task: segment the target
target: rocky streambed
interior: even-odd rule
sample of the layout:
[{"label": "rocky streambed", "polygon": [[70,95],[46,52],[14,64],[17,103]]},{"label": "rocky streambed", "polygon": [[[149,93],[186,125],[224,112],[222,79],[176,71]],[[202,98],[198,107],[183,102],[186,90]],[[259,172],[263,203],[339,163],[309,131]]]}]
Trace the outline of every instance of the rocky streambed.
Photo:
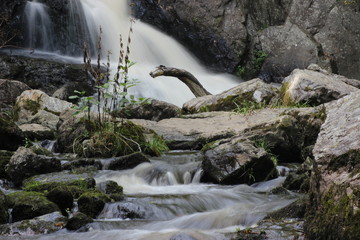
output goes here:
[{"label": "rocky streambed", "polygon": [[[358,234],[359,177],[360,101],[359,81],[328,73],[314,64],[305,69],[293,71],[281,85],[268,84],[259,79],[248,81],[220,94],[193,99],[185,104],[182,109],[164,102],[154,101],[146,105],[132,106],[131,122],[143,129],[145,135],[158,134],[171,150],[161,157],[153,157],[139,152],[125,156],[92,158],[74,154],[74,142],[85,129],[80,115],[75,115],[70,103],[50,96],[39,90],[29,90],[25,85],[21,94],[10,89],[19,90],[20,82],[2,79],[2,90],[8,94],[1,104],[9,109],[14,106],[14,115],[3,112],[1,119],[1,153],[0,171],[2,179],[0,201],[0,232],[3,239],[77,239],[88,238],[111,239],[291,239],[295,238],[322,239],[354,239]],[[40,142],[30,148],[30,141]],[[81,146],[89,146],[84,138]]]}]

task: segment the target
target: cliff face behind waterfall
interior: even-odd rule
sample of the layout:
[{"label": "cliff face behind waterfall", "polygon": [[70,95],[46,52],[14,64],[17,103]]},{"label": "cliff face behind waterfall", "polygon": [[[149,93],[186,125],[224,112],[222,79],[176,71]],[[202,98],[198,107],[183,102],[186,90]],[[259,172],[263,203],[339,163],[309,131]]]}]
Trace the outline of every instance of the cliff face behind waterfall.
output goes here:
[{"label": "cliff face behind waterfall", "polygon": [[[360,32],[359,17],[360,1],[314,0],[295,1],[291,0],[272,1],[242,1],[234,0],[230,1],[220,0],[180,1],[164,0],[160,1],[146,0],[132,0],[133,13],[136,17],[157,27],[178,39],[206,64],[214,69],[235,73],[245,78],[251,78],[259,74],[265,78],[274,81],[279,81],[297,67],[303,68],[315,62],[335,73],[341,74],[351,78],[359,78],[360,74],[358,70],[360,63]],[[23,31],[19,31],[22,27],[19,16],[25,5],[26,0],[5,0],[0,3],[0,11],[2,16],[8,16],[10,20],[7,25],[9,31],[17,34],[12,43],[20,46],[24,40]],[[67,5],[74,1],[48,1],[51,9],[56,12],[61,13]],[[62,18],[54,15],[52,20],[61,27]],[[267,56],[265,61],[261,61],[261,53]],[[86,28],[83,32],[86,36]],[[71,46],[77,46],[76,42]]]},{"label": "cliff face behind waterfall", "polygon": [[[267,1],[257,0],[240,1],[236,0],[227,1],[223,0],[176,1],[170,0],[155,1],[149,0],[134,0],[135,4],[133,9],[136,16],[146,22],[153,24],[179,39],[207,64],[213,68],[237,73],[248,78],[253,77],[260,73],[275,80],[286,76],[296,67],[304,68],[311,63],[315,62],[332,71],[353,78],[360,78],[360,53],[360,27],[358,23],[360,19],[360,1],[318,0],[304,0],[300,1],[290,0],[271,0]],[[268,55],[262,67],[258,65],[260,55],[262,51]],[[250,71],[255,67],[257,71]]]}]

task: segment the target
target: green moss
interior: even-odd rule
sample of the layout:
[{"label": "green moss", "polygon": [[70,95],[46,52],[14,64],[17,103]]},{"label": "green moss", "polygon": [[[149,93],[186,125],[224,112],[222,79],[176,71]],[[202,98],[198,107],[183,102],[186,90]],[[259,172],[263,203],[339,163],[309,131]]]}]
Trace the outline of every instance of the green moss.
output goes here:
[{"label": "green moss", "polygon": [[29,219],[49,213],[59,211],[59,209],[56,204],[49,201],[42,193],[34,192],[26,192],[18,192],[12,193],[7,196],[8,197],[9,207],[13,209],[12,213],[13,221],[19,221],[25,219]]},{"label": "green moss", "polygon": [[282,84],[280,91],[280,99],[282,103],[282,105],[283,105],[287,106],[292,105],[294,104],[292,99],[290,95],[288,89],[289,91],[290,83],[286,82]]},{"label": "green moss", "polygon": [[28,99],[26,100],[25,101],[24,108],[32,113],[32,115],[34,115],[40,110],[41,106],[39,102],[40,101],[35,101]]},{"label": "green moss", "polygon": [[81,195],[78,200],[79,211],[93,218],[95,218],[101,211],[104,207],[106,202],[111,202],[111,198],[105,194],[102,193],[97,191],[92,191],[94,192],[87,192]]},{"label": "green moss", "polygon": [[345,154],[332,159],[330,163],[329,162],[328,170],[335,171],[340,168],[343,167],[348,167],[355,170],[355,173],[359,173],[358,166],[360,166],[360,151],[358,150],[352,150]]},{"label": "green moss", "polygon": [[322,195],[318,208],[312,211],[307,214],[306,233],[309,239],[327,239],[331,240],[342,239],[356,239],[360,234],[360,211],[354,206],[358,206],[360,200],[359,195],[359,189],[348,195],[346,189],[350,186],[344,185],[335,185]]},{"label": "green moss", "polygon": [[205,152],[214,148],[218,145],[218,143],[217,145],[218,141],[213,141],[208,143],[207,143],[202,147],[201,151],[204,152]]},{"label": "green moss", "polygon": [[73,194],[74,198],[78,198],[83,193],[88,191],[93,188],[92,183],[90,183],[89,179],[78,179],[80,180],[75,180],[64,182],[51,182],[45,183],[37,181],[24,182],[24,187],[23,187],[25,191],[30,191],[43,193],[47,193],[51,191],[56,188],[63,187],[65,187]]}]

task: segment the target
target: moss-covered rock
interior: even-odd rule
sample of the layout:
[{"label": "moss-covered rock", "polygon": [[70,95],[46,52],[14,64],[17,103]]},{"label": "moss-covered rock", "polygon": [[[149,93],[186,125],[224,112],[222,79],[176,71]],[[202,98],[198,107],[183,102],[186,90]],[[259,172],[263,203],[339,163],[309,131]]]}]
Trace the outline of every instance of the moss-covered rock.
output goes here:
[{"label": "moss-covered rock", "polygon": [[85,214],[79,212],[74,215],[74,216],[69,219],[66,225],[66,228],[69,230],[75,231],[79,229],[89,223],[92,223],[93,221],[93,219]]},{"label": "moss-covered rock", "polygon": [[13,209],[11,213],[12,219],[14,222],[26,219],[31,219],[35,217],[43,215],[54,212],[59,211],[58,206],[54,203],[48,200],[43,194],[35,192],[16,192],[8,195],[9,208]]},{"label": "moss-covered rock", "polygon": [[110,180],[110,181],[103,182],[98,185],[99,190],[104,193],[108,195],[109,195],[110,198],[115,201],[121,201],[124,199],[123,188],[124,187],[120,186],[115,182]]},{"label": "moss-covered rock", "polygon": [[6,170],[5,172],[5,166],[9,163],[10,159],[14,153],[14,152],[4,150],[0,150],[0,174],[1,178],[9,179],[9,175],[8,177]]},{"label": "moss-covered rock", "polygon": [[14,151],[20,146],[23,144],[25,139],[23,134],[19,127],[15,124],[13,120],[8,117],[0,115],[0,149],[3,150],[7,150]]},{"label": "moss-covered rock", "polygon": [[49,234],[57,231],[63,228],[67,221],[66,217],[62,216],[60,212],[55,212],[48,214],[44,215],[31,219],[24,220],[12,223],[0,225],[0,236],[10,236],[14,237],[16,235],[25,236],[43,234]]},{"label": "moss-covered rock", "polygon": [[7,201],[6,196],[0,189],[0,224],[3,224],[8,222],[8,216],[9,218],[8,214]]},{"label": "moss-covered rock", "polygon": [[111,200],[107,195],[100,192],[92,191],[94,192],[87,192],[83,194],[79,197],[78,202],[79,211],[93,218],[97,218],[96,217],[102,210],[107,202],[111,202]]},{"label": "moss-covered rock", "polygon": [[20,186],[23,180],[27,178],[38,174],[42,174],[52,172],[61,171],[61,164],[59,159],[55,158],[48,157],[40,155],[36,155],[33,151],[29,149],[24,147],[20,147],[12,157],[6,167],[6,171],[15,185]]},{"label": "moss-covered rock", "polygon": [[24,182],[23,189],[27,191],[33,191],[48,194],[54,190],[57,189],[68,192],[70,192],[73,198],[77,198],[82,194],[90,190],[94,189],[95,185],[95,181],[93,178],[89,178],[83,179],[84,178],[81,179],[65,181],[60,181],[46,182],[29,179],[25,181]]},{"label": "moss-covered rock", "polygon": [[67,186],[63,187],[57,187],[51,190],[46,196],[49,200],[55,203],[60,209],[64,216],[65,214],[66,216],[68,210],[72,209],[74,200],[74,195],[71,188]]}]

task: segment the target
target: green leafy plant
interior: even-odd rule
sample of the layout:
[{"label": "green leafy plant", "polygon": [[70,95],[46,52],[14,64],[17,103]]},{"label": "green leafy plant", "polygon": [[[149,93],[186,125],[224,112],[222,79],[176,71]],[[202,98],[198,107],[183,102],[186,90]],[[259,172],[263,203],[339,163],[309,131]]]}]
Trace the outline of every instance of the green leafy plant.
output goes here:
[{"label": "green leafy plant", "polygon": [[80,155],[90,157],[108,157],[126,155],[135,152],[150,151],[154,154],[158,155],[167,150],[167,145],[157,138],[153,138],[147,141],[144,132],[145,130],[129,121],[122,119],[116,119],[112,113],[125,107],[130,104],[141,103],[147,103],[148,99],[142,98],[138,98],[128,93],[129,88],[135,86],[140,82],[129,77],[129,70],[135,63],[130,61],[129,57],[130,53],[131,33],[133,32],[132,25],[133,21],[131,21],[126,47],[123,43],[121,35],[120,38],[120,49],[118,62],[116,70],[114,74],[111,73],[110,66],[111,66],[110,57],[112,53],[108,50],[106,63],[102,64],[102,58],[101,56],[102,48],[101,27],[98,43],[97,63],[93,66],[91,56],[85,46],[84,57],[85,68],[92,77],[96,91],[95,96],[85,96],[86,92],[75,91],[75,95],[69,98],[79,100],[77,104],[74,108],[76,110],[75,114],[82,113],[86,115],[85,121],[86,131],[73,141],[73,151]]},{"label": "green leafy plant", "polygon": [[278,157],[274,154],[273,154],[272,150],[274,146],[272,146],[266,138],[259,138],[254,140],[254,146],[258,148],[262,148],[270,155],[270,159],[271,159],[275,167],[276,166],[278,165]]}]

